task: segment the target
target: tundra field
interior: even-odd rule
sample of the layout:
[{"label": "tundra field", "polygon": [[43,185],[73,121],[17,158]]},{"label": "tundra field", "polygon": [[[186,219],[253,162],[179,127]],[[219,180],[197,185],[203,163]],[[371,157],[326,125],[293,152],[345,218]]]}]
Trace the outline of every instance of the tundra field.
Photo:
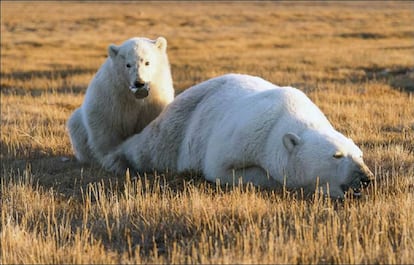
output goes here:
[{"label": "tundra field", "polygon": [[[271,263],[410,264],[414,262],[414,2],[332,2],[324,3],[290,2],[251,3],[245,2],[224,3],[188,2],[123,3],[101,2],[7,2],[1,1],[1,263]],[[207,182],[193,173],[175,175],[168,172],[152,172],[140,177],[132,173],[121,176],[110,174],[95,166],[83,166],[75,161],[65,126],[70,114],[82,103],[87,85],[107,56],[106,49],[110,43],[120,44],[132,36],[144,36],[153,39],[161,35],[167,38],[169,55],[176,94],[199,82],[225,73],[236,72],[260,76],[278,85],[291,85],[303,90],[322,110],[337,129],[354,140],[364,152],[366,162],[377,177],[360,199],[350,197],[341,202],[329,200],[317,193],[309,199],[291,190],[263,190],[252,186],[222,187]]]}]

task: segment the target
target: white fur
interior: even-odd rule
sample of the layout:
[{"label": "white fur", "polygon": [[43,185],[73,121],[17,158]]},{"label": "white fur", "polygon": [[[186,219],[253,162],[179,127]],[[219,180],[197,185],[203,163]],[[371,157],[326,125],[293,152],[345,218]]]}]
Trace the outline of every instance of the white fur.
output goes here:
[{"label": "white fur", "polygon": [[[181,94],[151,123],[141,133],[134,136],[121,145],[117,152],[110,156],[104,163],[108,169],[117,171],[122,170],[129,164],[139,171],[168,171],[179,172],[189,170],[201,172],[207,180],[212,181],[219,179],[221,183],[237,183],[241,175],[243,183],[250,182],[256,185],[271,187],[284,184],[289,188],[303,188],[307,191],[314,191],[318,182],[321,188],[326,192],[329,183],[329,194],[334,197],[344,197],[344,190],[341,185],[355,186],[357,172],[359,180],[372,176],[362,160],[362,152],[352,141],[336,131],[316,105],[302,91],[289,87],[278,87],[260,78],[244,75],[230,74],[206,81],[187,90]],[[333,157],[341,151],[344,157]]]},{"label": "white fur", "polygon": [[[82,106],[74,111],[67,124],[71,142],[77,159],[81,162],[102,162],[105,155],[130,136],[141,131],[145,126],[158,116],[165,106],[173,100],[174,92],[169,63],[166,51],[167,43],[163,36],[154,41],[144,38],[131,38],[119,46],[112,44],[108,47],[108,57],[89,85]],[[137,89],[136,82],[146,84],[142,87],[150,91],[146,98],[138,98],[133,94]]]}]

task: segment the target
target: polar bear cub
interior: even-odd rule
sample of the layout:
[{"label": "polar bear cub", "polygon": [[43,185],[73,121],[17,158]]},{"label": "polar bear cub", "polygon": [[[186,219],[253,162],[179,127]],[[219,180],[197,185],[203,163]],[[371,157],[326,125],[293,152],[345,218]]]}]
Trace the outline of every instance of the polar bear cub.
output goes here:
[{"label": "polar bear cub", "polygon": [[176,172],[191,170],[200,172],[210,181],[220,180],[220,183],[251,182],[256,185],[270,187],[285,185],[289,188],[303,188],[307,193],[315,191],[317,186],[332,197],[343,198],[348,189],[353,189],[355,194],[359,194],[361,187],[368,184],[373,175],[363,161],[362,152],[351,140],[334,129],[320,109],[302,92],[292,87],[278,87],[260,78],[246,75],[230,74],[205,81],[183,92],[152,122],[140,133],[131,137],[104,161],[104,165],[108,170],[121,171],[128,165],[141,172],[146,172],[154,170]]},{"label": "polar bear cub", "polygon": [[84,101],[80,108],[76,109],[68,121],[67,125],[70,138],[76,158],[82,163],[95,162],[100,163],[108,153],[130,136],[141,131],[144,127],[157,117],[167,104],[173,100],[174,96],[173,85],[167,53],[167,41],[162,36],[155,40],[135,37],[128,40],[119,46],[112,44],[108,47],[108,57],[96,74],[87,89]]}]

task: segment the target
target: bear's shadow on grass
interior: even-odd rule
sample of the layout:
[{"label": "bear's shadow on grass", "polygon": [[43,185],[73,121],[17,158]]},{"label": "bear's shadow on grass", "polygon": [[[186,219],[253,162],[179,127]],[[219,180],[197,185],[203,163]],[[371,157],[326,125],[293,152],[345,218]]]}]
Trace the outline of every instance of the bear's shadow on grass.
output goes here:
[{"label": "bear's shadow on grass", "polygon": [[69,156],[54,156],[46,154],[44,150],[36,150],[31,153],[36,155],[26,158],[14,158],[2,159],[0,169],[2,173],[2,182],[5,180],[11,180],[15,183],[21,182],[25,183],[28,178],[33,186],[39,186],[46,190],[52,189],[58,194],[64,198],[70,198],[81,201],[89,186],[94,186],[99,185],[109,192],[114,193],[123,193],[127,184],[131,184],[136,185],[138,181],[141,181],[142,192],[148,193],[165,190],[172,193],[177,194],[195,189],[208,194],[223,193],[227,193],[237,189],[242,192],[254,190],[265,195],[271,193],[282,194],[284,190],[282,186],[273,189],[254,187],[245,184],[240,186],[224,185],[218,187],[218,184],[207,181],[200,173],[188,171],[179,174],[175,174],[168,172],[151,172],[140,174],[131,171],[129,174],[115,174],[107,171],[98,165],[94,164],[85,164],[79,163],[73,155]]},{"label": "bear's shadow on grass", "polygon": [[40,186],[47,190],[52,188],[56,192],[62,196],[67,198],[82,199],[82,192],[86,191],[90,185],[102,185],[107,191],[116,192],[124,192],[125,184],[129,181],[136,184],[138,180],[142,180],[143,192],[149,192],[159,188],[164,189],[166,188],[175,193],[182,192],[190,184],[197,187],[214,189],[215,184],[207,181],[200,175],[193,172],[186,172],[182,174],[177,174],[158,172],[151,172],[140,174],[131,171],[127,178],[127,174],[115,174],[105,170],[97,164],[83,164],[77,161],[73,155],[69,156],[57,156],[49,155],[43,150],[32,150],[27,158],[3,158],[1,161],[2,182],[11,180],[15,183],[22,181],[24,183],[29,179],[31,184]]},{"label": "bear's shadow on grass", "polygon": [[[130,174],[118,175],[105,171],[102,167],[93,164],[87,165],[79,163],[74,156],[54,156],[44,155],[44,149],[39,151],[39,153],[43,152],[41,156],[24,159],[2,159],[1,163],[2,181],[8,180],[6,183],[11,179],[15,184],[22,180],[23,184],[29,177],[30,183],[34,186],[39,186],[46,190],[52,189],[63,198],[81,201],[90,186],[96,188],[98,184],[107,192],[120,194],[124,192],[126,186],[137,185],[137,181],[141,181],[142,192],[146,193],[166,191],[178,194],[196,189],[202,192],[213,195],[231,192],[235,190],[242,192],[251,191],[253,190],[267,197],[274,193],[278,197],[289,197],[307,201],[313,201],[313,194],[304,194],[298,190],[284,189],[282,185],[271,189],[267,188],[252,187],[251,185],[234,186],[230,185],[226,185],[218,187],[218,184],[207,181],[201,174],[189,171],[178,174],[174,174],[166,172],[151,172],[140,174],[131,171]],[[332,200],[337,202],[341,205],[342,200]],[[380,184],[382,182],[377,176],[377,180]],[[97,198],[91,198],[93,202]]]}]

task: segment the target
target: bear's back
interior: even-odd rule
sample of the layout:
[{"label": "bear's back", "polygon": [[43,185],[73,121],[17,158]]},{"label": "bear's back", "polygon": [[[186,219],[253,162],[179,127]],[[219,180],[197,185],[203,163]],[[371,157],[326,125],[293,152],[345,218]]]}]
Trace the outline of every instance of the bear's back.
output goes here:
[{"label": "bear's back", "polygon": [[282,87],[280,89],[283,94],[282,101],[287,115],[293,120],[295,120],[300,123],[306,127],[316,129],[326,127],[331,127],[330,123],[323,112],[319,108],[308,96],[298,89],[290,87]]}]

